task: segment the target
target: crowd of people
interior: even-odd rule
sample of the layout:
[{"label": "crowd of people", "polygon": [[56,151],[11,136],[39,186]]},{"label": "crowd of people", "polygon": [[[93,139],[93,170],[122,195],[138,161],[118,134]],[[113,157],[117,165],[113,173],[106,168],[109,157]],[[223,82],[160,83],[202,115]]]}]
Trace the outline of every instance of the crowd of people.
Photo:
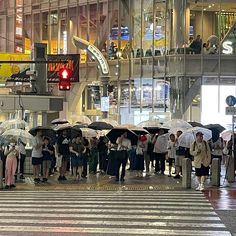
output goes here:
[{"label": "crowd of people", "polygon": [[[165,175],[168,170],[168,176],[176,179],[180,179],[182,174],[182,162],[184,158],[189,158],[193,161],[198,182],[197,190],[204,190],[204,184],[206,176],[209,175],[210,165],[213,158],[219,158],[221,162],[224,155],[224,150],[227,146],[228,153],[232,148],[232,139],[226,145],[221,137],[214,141],[205,142],[203,133],[197,131],[195,140],[189,148],[180,146],[178,142],[179,136],[183,133],[180,130],[175,134],[166,133],[164,129],[160,129],[157,134],[148,134],[138,135],[137,144],[133,145],[127,137],[127,131],[118,137],[115,143],[111,143],[106,136],[96,137],[88,139],[79,134],[71,138],[68,131],[66,129],[58,134],[57,140],[53,142],[48,136],[42,136],[42,131],[38,130],[34,138],[31,157],[32,161],[34,180],[35,184],[42,182],[47,182],[50,175],[57,171],[59,172],[58,181],[66,181],[69,169],[74,180],[79,182],[82,178],[86,178],[88,173],[91,175],[98,173],[114,176],[116,181],[125,181],[125,176],[126,170],[132,171],[139,177],[149,176],[153,170],[155,174]],[[1,147],[1,155],[4,165],[5,189],[15,188],[15,180],[19,172],[19,179],[24,179],[24,162],[26,157],[25,144],[20,138],[17,142],[12,140],[10,144]]]}]

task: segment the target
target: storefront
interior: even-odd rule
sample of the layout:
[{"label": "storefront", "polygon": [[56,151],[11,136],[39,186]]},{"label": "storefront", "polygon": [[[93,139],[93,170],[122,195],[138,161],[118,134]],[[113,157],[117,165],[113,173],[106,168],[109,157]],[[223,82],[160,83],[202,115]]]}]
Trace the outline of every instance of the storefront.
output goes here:
[{"label": "storefront", "polygon": [[[215,1],[193,0],[175,1],[149,0],[104,0],[94,1],[72,0],[67,1],[61,0],[54,1],[44,0],[0,0],[0,41],[0,52],[30,52],[32,42],[43,42],[48,44],[48,53],[55,54],[80,53],[81,65],[85,72],[80,72],[81,83],[87,83],[84,90],[80,93],[82,98],[80,102],[81,109],[69,111],[83,113],[89,110],[93,119],[97,119],[99,115],[95,111],[100,109],[101,99],[101,84],[99,80],[99,75],[96,71],[92,71],[93,58],[89,57],[84,50],[77,49],[73,44],[71,38],[75,35],[88,41],[98,47],[109,61],[109,65],[114,68],[111,72],[109,84],[110,110],[110,116],[125,123],[130,122],[135,123],[156,116],[168,119],[172,113],[184,116],[187,120],[195,118],[188,115],[182,104],[189,88],[198,78],[202,78],[206,74],[211,74],[220,78],[223,64],[222,54],[231,56],[235,55],[234,42],[235,38],[233,34],[229,35],[229,31],[234,24],[236,17],[236,2],[231,0],[219,0]],[[212,67],[207,68],[205,61],[204,48],[201,48],[201,53],[196,55],[189,49],[191,37],[195,39],[199,34],[203,43],[207,43],[210,36],[215,36],[218,41],[214,55],[209,60],[209,66],[212,58]],[[193,61],[194,68],[200,68],[194,73],[189,73],[187,63]],[[228,48],[227,34],[231,39],[233,50]],[[225,51],[220,50],[220,42],[224,42]],[[72,102],[70,96],[66,97],[68,104]],[[200,94],[201,88],[193,99]]]}]

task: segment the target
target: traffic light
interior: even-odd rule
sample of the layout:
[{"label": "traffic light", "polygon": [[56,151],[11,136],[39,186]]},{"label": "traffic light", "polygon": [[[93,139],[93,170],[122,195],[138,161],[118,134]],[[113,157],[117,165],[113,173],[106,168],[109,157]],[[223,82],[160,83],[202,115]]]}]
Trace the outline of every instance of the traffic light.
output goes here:
[{"label": "traffic light", "polygon": [[66,68],[61,68],[59,72],[59,90],[67,91],[70,90],[71,86],[71,73],[70,69]]}]

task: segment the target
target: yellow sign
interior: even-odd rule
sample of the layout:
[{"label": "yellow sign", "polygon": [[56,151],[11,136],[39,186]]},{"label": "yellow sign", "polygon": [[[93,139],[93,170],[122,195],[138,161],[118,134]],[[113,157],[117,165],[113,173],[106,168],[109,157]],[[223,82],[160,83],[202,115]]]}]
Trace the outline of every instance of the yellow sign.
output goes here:
[{"label": "yellow sign", "polygon": [[1,64],[1,61],[29,61],[30,59],[30,55],[28,54],[7,53],[6,53],[0,53],[0,83],[5,83],[6,80],[10,78],[15,78],[24,76],[26,71],[30,67],[29,64],[25,64],[7,63]]}]

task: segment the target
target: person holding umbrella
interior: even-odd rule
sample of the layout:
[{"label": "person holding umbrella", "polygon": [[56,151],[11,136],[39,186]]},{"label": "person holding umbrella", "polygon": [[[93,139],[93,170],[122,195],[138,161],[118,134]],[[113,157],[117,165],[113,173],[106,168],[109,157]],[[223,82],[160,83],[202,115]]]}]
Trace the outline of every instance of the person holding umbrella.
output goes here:
[{"label": "person holding umbrella", "polygon": [[[123,182],[124,180],[125,174],[125,170],[128,158],[128,150],[132,149],[131,148],[131,142],[127,137],[127,132],[124,132],[121,136],[117,138],[116,142],[118,146],[117,149],[118,153],[117,154],[117,164],[116,177],[116,181],[120,181],[119,180]],[[121,176],[120,173],[120,168],[122,165]]]},{"label": "person holding umbrella", "polygon": [[7,146],[4,152],[4,154],[6,157],[5,177],[5,181],[6,185],[5,184],[5,189],[8,189],[12,187],[16,187],[15,184],[15,174],[17,167],[17,158],[19,154],[19,153],[16,147],[16,143],[15,142],[11,142],[9,146]]},{"label": "person holding umbrella", "polygon": [[198,191],[203,191],[204,189],[204,184],[206,176],[210,175],[209,174],[209,167],[211,160],[211,151],[208,143],[204,140],[203,139],[203,133],[201,132],[197,132],[196,135],[196,139],[192,144],[190,148],[190,153],[194,158],[194,162],[195,170],[198,182],[198,187],[195,189]]},{"label": "person holding umbrella", "polygon": [[40,181],[39,175],[40,173],[40,166],[41,168],[43,154],[42,153],[43,140],[42,137],[42,129],[41,131],[40,129],[36,131],[36,134],[34,138],[34,142],[32,152],[32,163],[33,167],[34,181],[35,183],[39,183]]},{"label": "person holding umbrella", "polygon": [[60,163],[59,170],[59,174],[58,181],[62,181],[67,180],[65,176],[67,165],[70,158],[70,139],[68,138],[68,134],[66,129],[64,129],[59,135],[56,146],[58,157],[60,161],[58,162]]},{"label": "person holding umbrella", "polygon": [[164,129],[161,128],[158,133],[158,136],[154,144],[154,148],[153,150],[155,161],[155,173],[157,173],[160,171],[162,172],[160,173],[164,175],[165,167],[165,158],[168,150],[167,149],[168,141],[168,137],[163,133],[165,132]]}]

